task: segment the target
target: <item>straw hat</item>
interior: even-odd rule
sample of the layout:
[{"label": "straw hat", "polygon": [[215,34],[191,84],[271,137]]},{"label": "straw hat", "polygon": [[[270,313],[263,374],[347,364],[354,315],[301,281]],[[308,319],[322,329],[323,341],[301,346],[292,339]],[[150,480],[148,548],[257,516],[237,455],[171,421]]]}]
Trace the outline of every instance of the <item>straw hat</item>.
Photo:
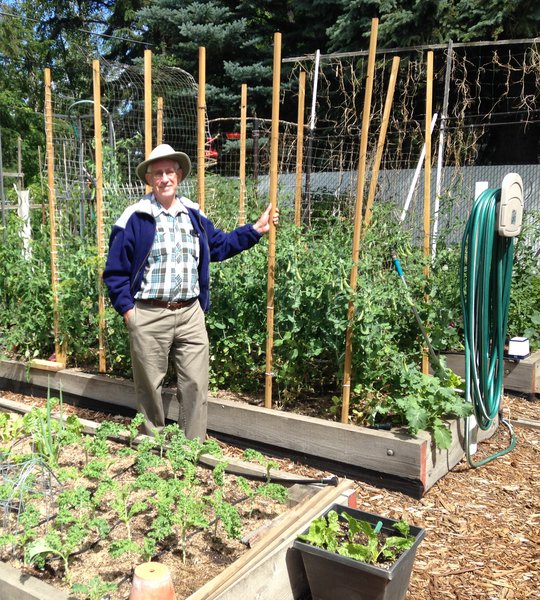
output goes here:
[{"label": "straw hat", "polygon": [[143,183],[147,183],[145,176],[147,171],[148,165],[153,162],[160,159],[170,159],[178,163],[183,173],[182,180],[187,178],[191,170],[191,161],[187,154],[180,152],[176,152],[169,144],[160,144],[152,150],[148,158],[140,163],[136,168],[136,173]]}]

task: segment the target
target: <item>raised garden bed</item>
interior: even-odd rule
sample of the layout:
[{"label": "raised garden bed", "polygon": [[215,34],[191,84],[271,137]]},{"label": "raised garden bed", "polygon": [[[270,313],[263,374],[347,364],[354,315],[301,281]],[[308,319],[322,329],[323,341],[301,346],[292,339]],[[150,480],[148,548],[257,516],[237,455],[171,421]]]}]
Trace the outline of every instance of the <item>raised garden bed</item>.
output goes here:
[{"label": "raised garden bed", "polygon": [[[37,542],[42,530],[51,529],[64,542],[55,547],[60,555],[68,549],[70,527],[88,523],[98,514],[106,521],[112,505],[118,511],[119,489],[128,487],[131,493],[125,506],[134,507],[138,501],[147,504],[127,519],[120,518],[115,527],[117,531],[90,544],[82,542],[80,551],[70,550],[69,565],[71,581],[88,581],[98,574],[102,582],[109,582],[124,571],[122,592],[111,592],[110,598],[126,598],[132,568],[144,558],[138,556],[142,547],[140,533],[156,524],[151,490],[131,488],[131,479],[137,470],[136,465],[144,455],[145,436],[126,435],[129,444],[107,440],[108,450],[107,473],[83,472],[81,467],[85,460],[79,453],[84,446],[92,456],[101,443],[103,428],[92,422],[81,421],[85,431],[98,435],[86,439],[85,444],[64,445],[55,468],[43,468],[44,462],[35,462],[31,484],[33,493],[40,487],[41,476],[45,475],[47,483],[42,485],[45,496],[32,499],[32,492],[27,499],[27,506],[35,502],[40,514],[39,523],[28,528],[32,538],[24,547],[28,556],[36,552],[36,547],[55,546],[51,541]],[[194,523],[189,527],[195,531],[188,536],[187,561],[182,560],[181,538],[177,536],[174,545],[161,544],[162,551],[153,557],[167,565],[173,574],[178,599],[223,598],[253,597],[237,592],[244,586],[260,585],[266,592],[258,598],[296,598],[306,585],[302,570],[296,566],[291,568],[287,556],[294,537],[308,521],[336,501],[346,501],[351,492],[352,481],[343,480],[330,487],[296,484],[289,489],[289,510],[277,510],[274,502],[261,496],[243,498],[249,502],[246,520],[258,527],[244,538],[251,550],[229,537],[215,534],[226,522],[218,522],[210,535],[206,526]],[[6,564],[0,565],[0,596],[16,600],[38,599],[43,600],[73,597],[58,587],[61,577],[66,575],[67,562],[52,563],[47,561],[46,577],[57,582],[54,587],[32,576],[27,565],[22,572]],[[116,484],[106,490],[100,502],[91,508],[92,516],[86,514],[88,507],[79,493],[76,501],[70,494],[73,490],[90,489],[80,485],[84,479],[108,480],[109,470]],[[263,461],[254,466],[227,456],[228,470],[250,469],[259,474],[268,472],[268,465]],[[115,556],[110,554],[111,546],[126,544],[126,526],[130,522],[133,542],[138,539],[139,547]],[[196,475],[203,487],[202,498],[210,494],[211,479],[216,480],[209,470],[198,467]],[[24,529],[25,520],[17,521],[17,507],[12,503],[4,516],[4,534],[7,522]],[[218,489],[229,497],[235,494],[235,482],[226,474]],[[33,417],[41,411],[11,402],[12,408]],[[281,570],[283,577],[267,580],[266,570],[269,564]],[[149,465],[137,477],[165,469],[164,463]],[[189,482],[190,470],[182,458],[176,466],[182,470],[182,479]],[[75,482],[69,478],[60,485],[56,475],[64,479],[67,470],[77,471]],[[67,493],[73,503],[66,512],[59,499]],[[24,444],[31,441],[24,435],[16,447],[17,453],[26,453]],[[167,482],[177,481],[175,472],[160,473]],[[173,452],[166,460],[173,466],[177,452]],[[212,580],[211,574],[220,571],[227,562],[231,564]],[[278,478],[291,478],[287,473],[274,473]],[[32,440],[39,446],[40,436],[35,433]],[[102,597],[88,593],[77,597]],[[210,580],[199,589],[201,579]],[[268,517],[281,512],[278,516],[268,522]],[[174,435],[170,446],[174,451]],[[63,521],[58,520],[64,509]],[[112,489],[113,499],[107,497]],[[98,487],[91,493],[98,494]],[[177,503],[175,514],[180,511]]]},{"label": "raised garden bed", "polygon": [[[261,444],[267,447],[300,454],[325,464],[337,473],[343,473],[390,488],[402,490],[419,498],[464,457],[464,420],[455,420],[450,423],[453,439],[452,447],[447,450],[436,449],[429,432],[420,432],[415,438],[400,430],[376,430],[253,406],[237,401],[209,399],[209,430],[217,435],[227,436],[243,443],[247,446]],[[70,369],[51,372],[36,368],[26,369],[25,365],[12,361],[0,361],[0,386],[15,391],[18,386],[30,385],[43,391],[49,386],[56,394],[60,388],[70,395],[131,409],[135,407],[132,381],[116,379],[105,375],[89,374]],[[168,417],[174,421],[178,418],[178,407],[173,391],[167,390],[164,394]],[[496,431],[497,423],[486,432],[478,431],[477,441],[488,439]]]}]

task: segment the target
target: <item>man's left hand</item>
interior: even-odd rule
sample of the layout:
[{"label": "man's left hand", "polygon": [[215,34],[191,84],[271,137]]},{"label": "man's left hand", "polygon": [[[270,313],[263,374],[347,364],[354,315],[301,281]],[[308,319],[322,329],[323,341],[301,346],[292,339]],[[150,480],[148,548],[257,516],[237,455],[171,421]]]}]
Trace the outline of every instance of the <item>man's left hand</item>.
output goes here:
[{"label": "man's left hand", "polygon": [[[271,202],[266,209],[253,226],[256,231],[262,235],[268,232],[270,228],[270,215],[272,208]],[[272,217],[272,221],[275,226],[277,226],[279,222],[279,209],[280,208],[276,207]]]}]

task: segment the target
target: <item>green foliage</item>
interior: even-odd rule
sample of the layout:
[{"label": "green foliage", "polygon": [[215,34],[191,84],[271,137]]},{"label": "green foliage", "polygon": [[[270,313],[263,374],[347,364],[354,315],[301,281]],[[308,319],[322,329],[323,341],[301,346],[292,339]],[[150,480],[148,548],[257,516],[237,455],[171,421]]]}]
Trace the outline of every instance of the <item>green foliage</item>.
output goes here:
[{"label": "green foliage", "polygon": [[380,23],[378,34],[381,45],[385,47],[400,47],[434,43],[446,43],[450,38],[455,42],[523,38],[534,36],[540,19],[537,11],[530,11],[530,0],[487,0],[479,4],[476,0],[403,0],[397,3],[391,0],[353,0],[344,4],[341,13],[327,31],[330,51],[354,50],[358,48],[358,40],[368,37],[371,17],[379,17]]},{"label": "green foliage", "polygon": [[110,504],[111,508],[115,511],[120,521],[124,524],[126,531],[126,537],[115,540],[109,545],[109,553],[114,557],[120,556],[125,553],[139,552],[139,546],[133,541],[132,536],[131,522],[138,514],[147,510],[148,505],[145,501],[133,498],[133,493],[136,487],[132,484],[120,484],[115,482],[112,487],[114,496]]},{"label": "green foliage", "polygon": [[209,499],[209,503],[213,507],[215,515],[214,524],[214,536],[217,536],[217,527],[219,523],[221,523],[228,536],[234,539],[238,539],[241,537],[242,529],[242,522],[237,508],[223,499],[223,489],[216,489]]},{"label": "green foliage", "polygon": [[[36,451],[50,467],[57,467],[60,453],[62,449],[80,439],[82,426],[78,418],[74,415],[70,415],[64,420],[62,409],[62,393],[59,398],[51,397],[49,389],[45,408],[34,407],[24,418],[24,427],[28,434],[32,435]],[[57,405],[59,409],[59,419],[53,418],[52,411]]]},{"label": "green foliage", "polygon": [[454,390],[453,379],[449,380],[447,385],[437,377],[422,374],[415,365],[404,365],[394,386],[394,390],[388,404],[374,409],[374,414],[380,413],[385,414],[392,413],[392,419],[394,423],[406,425],[410,433],[415,434],[420,430],[427,430],[433,433],[437,448],[449,448],[451,444],[451,434],[442,420],[445,417],[465,417],[472,413],[472,406],[463,400]]},{"label": "green foliage", "polygon": [[256,462],[262,466],[266,469],[266,477],[268,483],[272,477],[270,472],[272,468],[277,469],[279,465],[277,462],[264,456],[260,451],[249,448],[243,452],[243,458],[248,461],[252,461]]},{"label": "green foliage", "polygon": [[32,260],[23,260],[23,245],[18,233],[20,221],[12,215],[9,215],[6,232],[7,239],[5,243],[0,244],[0,263],[3,267],[0,271],[0,348],[28,359],[34,356],[34,353],[42,351],[44,356],[48,356],[55,350],[50,334],[52,327],[52,299],[50,289],[50,262],[48,233],[45,227],[34,227],[34,238],[31,243]]},{"label": "green foliage", "polygon": [[26,559],[28,563],[43,566],[45,558],[50,555],[57,556],[62,559],[66,581],[70,582],[71,578],[69,567],[69,559],[71,554],[81,546],[86,539],[89,532],[83,523],[77,522],[66,529],[63,535],[57,530],[52,529],[47,533],[45,537],[37,539],[28,546],[26,550]]},{"label": "green foliage", "polygon": [[24,426],[24,421],[23,417],[9,413],[2,412],[0,415],[0,443],[3,445],[0,448],[0,453],[7,449],[7,445],[8,445],[18,438]]},{"label": "green foliage", "polygon": [[409,534],[409,525],[404,521],[399,521],[393,525],[399,535],[387,535],[385,532],[381,533],[382,523],[380,521],[374,526],[367,521],[357,519],[345,511],[341,513],[341,521],[336,511],[332,510],[311,522],[308,533],[299,535],[298,539],[323,549],[363,562],[376,565],[381,562],[388,562],[393,563],[400,555],[414,544],[416,538]]},{"label": "green foliage", "polygon": [[285,503],[288,496],[287,490],[283,485],[266,481],[252,486],[249,481],[243,477],[238,476],[236,482],[238,487],[250,502],[250,514],[253,513],[255,500],[260,497],[266,498],[281,503]]},{"label": "green foliage", "polygon": [[118,586],[115,583],[103,581],[99,576],[94,576],[85,583],[74,583],[71,589],[74,593],[81,595],[84,599],[93,600],[100,600],[105,596],[116,591]]},{"label": "green foliage", "polygon": [[540,256],[538,252],[538,231],[540,227],[540,213],[528,214],[521,234],[516,240],[508,323],[508,337],[521,336],[528,337],[532,352],[540,347]]},{"label": "green foliage", "polygon": [[[103,422],[98,428],[92,444],[79,435],[78,427],[74,427],[74,437],[56,427],[52,412],[60,400],[49,398],[47,407],[27,420],[24,425],[34,432],[36,448],[47,447],[46,457],[54,457],[46,471],[51,477],[62,469],[71,476],[63,477],[64,487],[47,487],[46,508],[43,504],[44,496],[36,475],[25,473],[24,488],[17,487],[19,482],[3,480],[0,486],[0,501],[16,510],[19,518],[13,517],[14,533],[6,527],[0,538],[0,551],[16,552],[36,568],[44,569],[51,557],[62,560],[64,579],[72,585],[72,558],[100,542],[113,558],[128,554],[132,560],[150,561],[164,548],[178,547],[186,563],[190,540],[194,532],[208,529],[213,522],[215,536],[220,528],[228,537],[237,539],[241,536],[242,524],[239,510],[226,495],[225,482],[226,461],[222,459],[220,446],[213,440],[188,440],[177,424],[166,426],[156,438],[144,438],[138,443],[129,466],[121,471],[122,480],[117,479],[116,457],[121,453],[110,454],[113,443],[108,436],[123,438],[126,445],[133,444],[141,419],[139,414],[127,423]],[[87,598],[95,598],[115,588],[115,584],[104,582],[97,576],[87,581],[73,584],[73,591]],[[213,481],[200,485],[196,468],[202,453],[210,453],[220,458],[213,473]],[[80,468],[62,462],[66,457],[62,451],[67,443],[77,443],[82,451],[95,456]],[[281,492],[263,489],[275,485],[270,483],[262,485],[257,493],[262,496],[281,498]],[[34,457],[29,460],[44,469],[41,458]],[[19,427],[15,443],[27,432]],[[259,454],[253,457],[263,465],[266,459]],[[0,415],[0,428],[8,422]],[[234,502],[237,502],[237,490],[233,489]],[[16,493],[16,502],[11,503]]]},{"label": "green foliage", "polygon": [[[157,0],[137,12],[137,21],[146,27],[156,49],[160,49],[164,60],[179,62],[187,70],[192,73],[196,72],[196,60],[198,48],[204,46],[208,55],[207,68],[208,87],[206,92],[209,99],[209,112],[216,111],[219,116],[231,113],[231,106],[239,106],[239,90],[237,77],[242,73],[242,81],[248,84],[251,94],[255,96],[259,102],[266,104],[271,85],[271,68],[261,62],[261,56],[268,57],[267,47],[256,47],[253,31],[243,11],[239,11],[235,4],[234,11],[227,3],[216,0],[201,2],[189,0],[179,5],[171,6],[167,0]],[[267,39],[266,44],[270,43],[272,39]],[[155,59],[160,60],[159,54]]]}]

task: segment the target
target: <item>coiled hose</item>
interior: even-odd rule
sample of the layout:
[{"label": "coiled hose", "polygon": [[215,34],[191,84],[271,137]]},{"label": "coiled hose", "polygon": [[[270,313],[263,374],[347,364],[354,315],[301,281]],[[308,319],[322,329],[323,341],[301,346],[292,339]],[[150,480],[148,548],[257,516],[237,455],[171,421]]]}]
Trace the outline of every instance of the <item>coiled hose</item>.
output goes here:
[{"label": "coiled hose", "polygon": [[[464,231],[461,248],[460,279],[461,299],[464,323],[465,361],[465,398],[472,403],[478,426],[481,430],[488,430],[499,413],[503,387],[504,365],[503,359],[506,335],[514,250],[514,238],[500,236],[496,229],[497,205],[501,193],[501,189],[487,189],[476,200]],[[465,448],[469,466],[476,468],[513,450],[516,444],[516,437],[510,424],[500,414],[500,421],[508,428],[511,438],[510,444],[507,448],[479,461],[471,460],[469,427],[465,427]]]}]

